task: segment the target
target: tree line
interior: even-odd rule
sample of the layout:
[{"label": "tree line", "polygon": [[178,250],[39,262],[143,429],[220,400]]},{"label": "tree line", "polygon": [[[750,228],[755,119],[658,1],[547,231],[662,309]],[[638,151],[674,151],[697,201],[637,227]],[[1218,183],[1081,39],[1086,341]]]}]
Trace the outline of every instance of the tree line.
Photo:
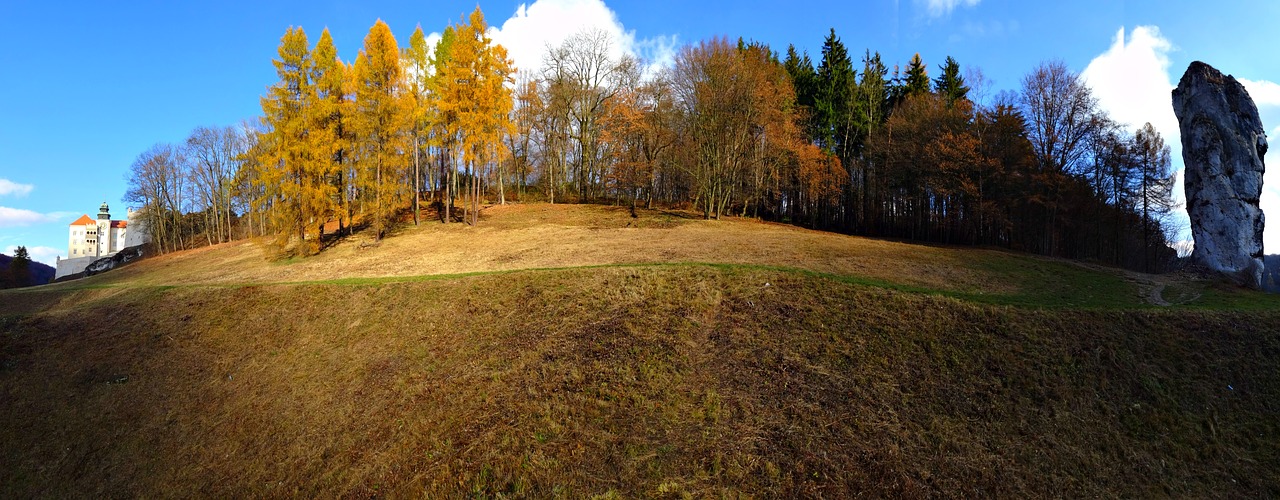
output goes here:
[{"label": "tree line", "polygon": [[620,52],[602,31],[583,31],[546,50],[540,71],[519,71],[489,36],[479,7],[430,46],[419,26],[402,49],[385,23],[376,21],[353,63],[341,60],[326,29],[312,46],[301,28],[288,28],[273,61],[279,80],[261,99],[263,117],[238,127],[198,128],[183,145],[156,145],[138,158],[131,172],[129,199],[141,204],[161,251],[249,236],[270,235],[281,249],[304,255],[320,251],[328,237],[366,227],[379,239],[397,224],[424,221],[478,223],[481,205],[515,200],[687,207],[709,218],[748,216],[849,233],[961,244],[990,245],[1158,271],[1172,259],[1168,246],[1173,178],[1168,148],[1151,125],[1128,132],[1108,117],[1083,81],[1060,61],[1044,62],[1025,76],[1019,89],[988,98],[982,73],[947,57],[934,79],[918,54],[891,72],[878,53],[867,50],[857,66],[833,29],[826,35],[819,62],[789,46],[782,54],[759,42],[715,38],[682,47],[670,67],[654,68]]}]

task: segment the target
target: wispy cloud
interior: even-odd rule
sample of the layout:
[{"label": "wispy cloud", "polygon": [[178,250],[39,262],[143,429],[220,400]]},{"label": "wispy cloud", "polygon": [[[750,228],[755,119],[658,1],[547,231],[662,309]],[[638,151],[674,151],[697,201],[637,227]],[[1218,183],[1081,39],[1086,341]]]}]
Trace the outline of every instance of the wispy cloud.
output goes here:
[{"label": "wispy cloud", "polygon": [[934,18],[943,17],[948,15],[954,10],[959,7],[973,7],[978,5],[981,0],[915,0],[919,3],[923,3],[930,18]]},{"label": "wispy cloud", "polygon": [[34,189],[34,185],[16,183],[4,178],[0,178],[0,196],[12,195],[19,196],[24,196],[30,193]]},{"label": "wispy cloud", "polygon": [[967,20],[949,38],[949,43],[956,43],[967,39],[1000,38],[1017,33],[1020,27],[1017,20],[1002,21],[995,19],[980,21]]},{"label": "wispy cloud", "polygon": [[0,228],[4,228],[21,227],[44,223],[57,222],[75,214],[72,212],[61,212],[41,213],[30,210],[0,206]]},{"label": "wispy cloud", "polygon": [[1015,20],[1011,20],[1007,22],[1003,22],[999,20],[992,19],[992,20],[973,22],[975,21],[966,21],[960,30],[966,35],[973,38],[990,37],[1000,37],[1017,32],[1020,24]]}]

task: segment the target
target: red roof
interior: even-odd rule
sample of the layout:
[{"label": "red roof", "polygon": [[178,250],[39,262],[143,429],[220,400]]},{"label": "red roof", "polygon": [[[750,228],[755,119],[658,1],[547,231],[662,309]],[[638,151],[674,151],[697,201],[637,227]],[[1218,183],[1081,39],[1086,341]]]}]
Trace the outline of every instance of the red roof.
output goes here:
[{"label": "red roof", "polygon": [[73,226],[78,225],[96,225],[93,219],[92,219],[87,215],[83,215],[70,224]]},{"label": "red roof", "polygon": [[109,223],[111,228],[127,228],[127,221],[123,220],[113,220]]}]

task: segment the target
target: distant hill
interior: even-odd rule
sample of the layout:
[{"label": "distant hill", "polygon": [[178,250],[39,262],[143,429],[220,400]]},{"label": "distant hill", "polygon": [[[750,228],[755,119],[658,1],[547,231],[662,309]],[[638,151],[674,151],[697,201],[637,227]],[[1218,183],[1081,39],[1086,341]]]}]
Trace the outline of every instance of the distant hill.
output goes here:
[{"label": "distant hill", "polygon": [[[30,285],[32,286],[45,284],[52,281],[56,273],[55,268],[36,261],[31,261],[30,268],[32,275],[33,281]],[[0,254],[0,273],[7,273],[9,264],[13,260],[12,256]]]}]

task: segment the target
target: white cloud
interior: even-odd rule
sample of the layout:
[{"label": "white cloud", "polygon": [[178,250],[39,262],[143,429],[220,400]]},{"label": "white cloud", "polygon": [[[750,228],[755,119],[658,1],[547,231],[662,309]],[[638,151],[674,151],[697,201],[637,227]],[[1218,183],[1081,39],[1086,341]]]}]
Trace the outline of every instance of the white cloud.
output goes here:
[{"label": "white cloud", "polygon": [[1099,101],[1099,105],[1109,113],[1113,119],[1131,129],[1135,129],[1148,122],[1152,123],[1171,145],[1178,140],[1178,124],[1172,108],[1171,92],[1174,87],[1169,74],[1170,63],[1168,54],[1174,46],[1162,36],[1157,26],[1140,26],[1133,29],[1126,42],[1124,27],[1118,30],[1111,46],[1106,52],[1092,60],[1081,74]]},{"label": "white cloud", "polygon": [[0,196],[9,195],[24,196],[30,193],[34,189],[34,185],[16,183],[4,178],[0,178]]},{"label": "white cloud", "polygon": [[0,228],[13,227],[20,227],[51,222],[55,222],[75,214],[71,212],[53,212],[45,214],[25,209],[13,208],[0,206]]},{"label": "white cloud", "polygon": [[948,15],[955,9],[962,6],[967,7],[973,7],[979,4],[980,0],[917,0],[917,2],[924,4],[930,17],[936,18]]},{"label": "white cloud", "polygon": [[614,11],[608,8],[602,0],[538,0],[530,4],[521,4],[515,13],[499,27],[495,24],[491,31],[494,41],[503,45],[519,71],[535,74],[541,69],[544,55],[549,47],[557,47],[570,36],[586,30],[596,29],[605,32],[612,44],[612,56],[617,57],[626,54],[638,57],[650,65],[669,66],[674,59],[676,48],[676,36],[661,36],[645,39],[637,39],[635,32],[626,30]]},{"label": "white cloud", "polygon": [[[1162,35],[1157,26],[1139,26],[1134,28],[1127,38],[1123,27],[1117,32],[1109,49],[1092,60],[1082,74],[1102,107],[1118,122],[1133,130],[1147,122],[1155,126],[1171,149],[1173,166],[1179,173],[1174,188],[1175,199],[1181,203],[1184,199],[1182,146],[1176,117],[1172,109],[1171,92],[1180,73],[1171,76],[1169,54],[1175,46]],[[1261,210],[1272,215],[1272,220],[1264,235],[1264,248],[1271,253],[1280,253],[1280,203],[1280,169],[1272,168],[1264,176],[1264,187],[1260,200]],[[1280,85],[1270,82],[1239,79],[1257,105],[1264,124],[1272,123],[1269,118],[1280,118]],[[1186,221],[1186,209],[1179,209],[1177,216]],[[1280,135],[1280,126],[1272,132],[1272,142]]]},{"label": "white cloud", "polygon": [[[57,258],[62,256],[62,250],[45,246],[26,246],[29,255],[32,260],[43,263],[50,266],[56,266]],[[17,247],[16,245],[10,245],[2,252],[6,255],[13,256]]]},{"label": "white cloud", "polygon": [[[1100,107],[1131,132],[1149,122],[1153,125],[1170,147],[1173,167],[1178,173],[1174,188],[1174,199],[1180,203],[1184,201],[1182,150],[1178,123],[1172,107],[1171,91],[1176,87],[1169,73],[1170,63],[1168,55],[1174,48],[1173,44],[1163,36],[1157,26],[1137,26],[1127,35],[1124,26],[1118,30],[1108,50],[1093,59],[1081,74],[1097,99]],[[1186,220],[1185,209],[1179,209],[1177,217]]]},{"label": "white cloud", "polygon": [[1241,78],[1236,79],[1241,83],[1259,108],[1266,106],[1280,106],[1280,84],[1263,80],[1257,81]]}]

